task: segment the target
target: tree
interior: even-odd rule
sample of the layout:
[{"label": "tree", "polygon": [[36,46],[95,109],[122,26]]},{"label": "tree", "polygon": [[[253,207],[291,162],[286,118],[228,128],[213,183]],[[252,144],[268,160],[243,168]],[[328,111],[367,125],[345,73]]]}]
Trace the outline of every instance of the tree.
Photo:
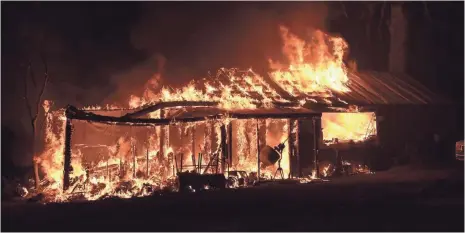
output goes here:
[{"label": "tree", "polygon": [[351,32],[349,34],[353,41],[354,48],[358,53],[358,58],[363,61],[361,63],[362,69],[388,70],[392,72],[405,72],[406,61],[405,54],[407,49],[405,45],[408,38],[408,27],[413,4],[421,9],[423,15],[423,19],[428,23],[432,23],[432,19],[427,2],[415,3],[393,2],[381,1],[383,2],[362,2],[358,3],[352,2],[348,3],[344,2],[332,2],[330,8],[332,13],[330,16],[331,20],[336,21],[339,28],[350,28]]},{"label": "tree", "polygon": [[[40,55],[44,68],[44,74],[42,82],[40,86],[37,85],[37,81],[34,72],[31,59],[29,60],[27,68],[27,73],[24,79],[24,98],[29,116],[30,120],[31,131],[32,139],[32,154],[34,169],[34,174],[35,186],[38,190],[40,181],[39,174],[39,164],[38,160],[36,156],[37,148],[37,140],[40,138],[38,133],[42,130],[37,130],[38,120],[41,107],[42,100],[49,78],[47,62],[42,52]],[[31,81],[33,89],[28,88],[29,79]],[[37,94],[32,99],[30,98],[32,94]],[[39,93],[34,93],[34,91]]]}]

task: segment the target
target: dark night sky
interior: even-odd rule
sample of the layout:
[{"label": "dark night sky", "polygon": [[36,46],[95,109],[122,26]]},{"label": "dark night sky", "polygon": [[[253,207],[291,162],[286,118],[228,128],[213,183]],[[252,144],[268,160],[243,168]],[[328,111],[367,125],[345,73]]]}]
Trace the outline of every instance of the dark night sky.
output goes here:
[{"label": "dark night sky", "polygon": [[[358,18],[362,3],[345,2],[349,19],[336,17],[335,2],[328,8],[322,3],[298,2],[84,2],[2,2],[2,135],[6,127],[12,130],[16,138],[28,138],[27,117],[23,99],[23,78],[26,74],[26,64],[31,58],[37,78],[42,77],[42,65],[38,55],[40,50],[46,54],[51,82],[44,97],[57,101],[57,107],[69,103],[79,106],[116,102],[126,103],[129,93],[141,93],[144,82],[160,70],[170,85],[178,85],[196,77],[200,77],[221,67],[253,68],[259,71],[266,71],[268,58],[280,59],[281,46],[277,26],[281,23],[289,26],[294,33],[301,34],[309,27],[322,28],[333,33],[340,34],[349,42],[351,57],[358,61],[360,69],[386,70],[386,50],[384,45],[388,44],[388,37],[375,39],[370,48],[363,37],[364,29]],[[444,94],[463,106],[463,50],[463,35],[464,25],[463,2],[438,3],[428,2],[432,22],[426,21],[422,3],[409,3],[407,7],[410,19],[408,71],[413,77],[439,92]],[[15,151],[21,155],[25,151]]]}]

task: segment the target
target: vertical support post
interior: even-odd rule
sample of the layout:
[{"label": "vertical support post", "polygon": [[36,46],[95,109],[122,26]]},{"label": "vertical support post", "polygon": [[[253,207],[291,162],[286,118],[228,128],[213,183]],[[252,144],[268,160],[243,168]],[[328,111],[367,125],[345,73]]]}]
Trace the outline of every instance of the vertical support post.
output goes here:
[{"label": "vertical support post", "polygon": [[214,154],[218,151],[216,151],[218,147],[217,142],[217,140],[215,140],[218,136],[217,134],[216,136],[215,123],[213,122],[211,123],[210,124],[210,150],[207,152],[211,155],[209,156],[210,160],[214,159]]},{"label": "vertical support post", "polygon": [[136,161],[137,163],[136,153],[135,148],[136,150],[134,140],[131,139],[131,144],[133,159],[133,178],[136,178]]},{"label": "vertical support post", "polygon": [[123,177],[123,168],[122,159],[120,156],[119,161],[119,174],[120,178]]},{"label": "vertical support post", "polygon": [[109,183],[111,180],[109,168],[109,159],[107,156],[106,166],[106,170]]},{"label": "vertical support post", "polygon": [[191,133],[191,152],[192,160],[192,164],[194,168],[194,171],[198,171],[195,160],[195,129],[193,125],[190,131]]},{"label": "vertical support post", "polygon": [[70,183],[69,176],[70,178],[71,164],[71,142],[72,128],[72,124],[71,120],[67,116],[66,120],[65,133],[65,138],[64,159],[64,163],[63,190],[66,191],[69,187]]},{"label": "vertical support post", "polygon": [[195,158],[195,154],[191,154],[191,156],[193,168],[194,171],[197,172],[197,168]]},{"label": "vertical support post", "polygon": [[226,130],[226,126],[223,124],[220,129],[221,129],[221,165],[221,172],[224,173],[225,169],[225,159],[228,155],[227,154],[228,152],[226,140],[227,134]]},{"label": "vertical support post", "polygon": [[259,150],[260,150],[267,145],[267,121],[269,121],[269,119],[260,119],[258,120],[258,124],[259,130],[258,137],[260,141],[260,146]]},{"label": "vertical support post", "polygon": [[183,158],[183,153],[181,153],[180,156],[180,172],[183,172],[183,160],[184,156]]},{"label": "vertical support post", "polygon": [[201,174],[202,170],[202,153],[199,152],[198,157],[198,173]]},{"label": "vertical support post", "polygon": [[294,155],[295,153],[297,171],[296,176],[298,177],[302,177],[301,163],[300,158],[300,141],[299,137],[300,133],[300,127],[299,120],[295,120],[294,122],[295,126],[294,131]]},{"label": "vertical support post", "polygon": [[205,121],[204,128],[204,144],[202,154],[204,155],[208,155],[211,147],[210,134],[211,134],[209,126],[209,122],[207,121]]},{"label": "vertical support post", "polygon": [[257,148],[257,181],[260,181],[260,146],[259,129],[259,121],[257,118],[256,128]]},{"label": "vertical support post", "polygon": [[[166,126],[159,126],[160,128],[160,133],[159,144],[160,142],[159,148],[159,152],[160,158],[164,158],[165,150],[165,142]],[[160,109],[160,119],[163,119],[165,115],[165,111],[164,109]]]},{"label": "vertical support post", "polygon": [[314,169],[316,177],[317,178],[319,178],[319,157],[318,159],[319,151],[319,137],[321,129],[321,117],[313,117],[312,120],[314,133],[313,131],[314,136],[313,139],[314,149],[313,147],[314,153]]},{"label": "vertical support post", "polygon": [[176,159],[176,154],[173,153],[172,155],[174,163],[173,161],[173,165],[172,168],[173,172],[172,175],[174,176],[176,175],[176,171],[177,167],[175,166],[177,166]]},{"label": "vertical support post", "polygon": [[220,161],[220,157],[218,156],[220,156],[217,152],[216,159],[216,167],[215,174],[218,174],[219,172]]},{"label": "vertical support post", "polygon": [[232,163],[232,152],[233,148],[232,146],[233,142],[232,127],[232,121],[230,121],[228,125],[227,132],[228,136],[227,137],[227,146],[228,150],[227,157],[227,167],[229,171],[229,167]]},{"label": "vertical support post", "polygon": [[290,171],[289,178],[293,178],[294,177],[295,169],[295,157],[294,148],[295,150],[294,143],[294,136],[293,132],[294,126],[294,120],[290,119],[288,119],[288,126],[289,124],[288,131],[288,137],[290,164],[289,162],[290,167]]},{"label": "vertical support post", "polygon": [[149,150],[147,147],[146,154],[146,176],[147,178],[150,177],[149,170]]},{"label": "vertical support post", "polygon": [[[170,152],[168,155],[168,161],[174,161],[175,154],[173,153],[175,152]],[[172,173],[173,177],[175,175],[175,171],[174,162],[172,163],[172,167],[171,171],[172,169]],[[169,163],[167,167],[168,171],[169,169]]]},{"label": "vertical support post", "polygon": [[301,175],[301,170],[299,150],[298,151],[299,145],[299,121],[296,119],[289,119],[289,144],[290,166],[290,172],[293,177],[300,177]]},{"label": "vertical support post", "polygon": [[174,168],[173,176],[175,176],[178,171],[178,166],[177,157],[179,154],[177,156],[175,153],[173,159],[174,157],[174,166],[173,170]]}]

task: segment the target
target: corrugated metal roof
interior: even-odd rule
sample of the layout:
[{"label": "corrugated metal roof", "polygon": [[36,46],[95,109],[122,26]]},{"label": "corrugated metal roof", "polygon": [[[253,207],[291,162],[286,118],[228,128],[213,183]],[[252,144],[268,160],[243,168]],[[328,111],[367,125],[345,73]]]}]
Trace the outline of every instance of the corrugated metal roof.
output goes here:
[{"label": "corrugated metal roof", "polygon": [[364,72],[350,73],[349,78],[350,82],[348,86],[351,91],[346,93],[338,93],[337,96],[341,99],[352,104],[423,104],[442,103],[449,102],[444,98],[430,91],[423,85],[411,77],[405,74],[397,74],[382,72],[366,71]]},{"label": "corrugated metal roof", "polygon": [[216,107],[188,107],[190,108],[185,108],[171,114],[167,117],[173,117],[177,119],[196,117],[203,117],[219,115],[245,116],[249,115],[262,116],[282,116],[285,118],[287,118],[283,116],[289,116],[290,117],[298,115],[303,116],[316,114],[316,112],[310,110],[305,108],[300,107],[286,108],[288,107],[272,108],[243,109],[231,110],[227,110]]},{"label": "corrugated metal roof", "polygon": [[[423,104],[446,103],[449,101],[427,89],[425,86],[408,75],[404,74],[398,74],[385,72],[365,71],[360,72],[348,72],[349,82],[347,86],[350,91],[343,93],[337,93],[333,92],[333,96],[320,96],[316,93],[298,93],[298,96],[310,99],[315,103],[322,104],[329,104],[330,102],[334,105],[343,104],[359,105],[382,104]],[[273,83],[271,86],[286,99],[293,101],[289,94],[281,87],[269,78],[265,78],[266,81]]]}]

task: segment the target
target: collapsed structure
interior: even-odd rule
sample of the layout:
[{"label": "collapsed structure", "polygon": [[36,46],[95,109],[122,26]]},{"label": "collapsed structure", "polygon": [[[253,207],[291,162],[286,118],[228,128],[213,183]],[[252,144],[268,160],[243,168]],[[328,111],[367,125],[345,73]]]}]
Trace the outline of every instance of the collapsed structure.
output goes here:
[{"label": "collapsed structure", "polygon": [[431,93],[408,77],[399,78],[395,76],[371,72],[360,73],[347,70],[342,60],[346,45],[342,38],[331,37],[317,30],[312,36],[317,45],[307,43],[293,35],[286,28],[281,27],[284,44],[283,51],[288,57],[290,65],[271,64],[273,72],[268,75],[260,75],[251,70],[221,69],[215,77],[194,81],[183,88],[174,90],[163,88],[160,92],[147,89],[142,97],[131,96],[130,108],[103,108],[95,107],[79,109],[73,106],[47,114],[46,151],[38,158],[46,179],[46,191],[53,194],[56,200],[66,200],[70,194],[79,193],[87,199],[96,199],[106,195],[131,196],[146,195],[157,189],[172,185],[174,177],[187,171],[199,174],[244,174],[255,179],[298,178],[313,172],[314,176],[327,175],[327,170],[322,170],[319,164],[322,155],[340,161],[338,149],[350,147],[376,148],[379,144],[377,110],[379,105],[395,102],[399,104],[425,104],[435,100]]}]

